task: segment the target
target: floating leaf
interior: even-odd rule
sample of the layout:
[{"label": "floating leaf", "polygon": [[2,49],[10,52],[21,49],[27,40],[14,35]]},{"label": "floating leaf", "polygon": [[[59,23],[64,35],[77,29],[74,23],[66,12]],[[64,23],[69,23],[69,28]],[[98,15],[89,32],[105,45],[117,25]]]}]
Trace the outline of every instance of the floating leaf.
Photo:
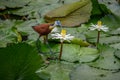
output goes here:
[{"label": "floating leaf", "polygon": [[52,22],[52,23],[56,20],[60,20],[63,26],[77,26],[81,24],[82,23],[84,23],[88,21],[90,17],[92,8],[91,3],[91,1],[89,0],[85,0],[83,1],[75,2],[75,3],[63,5],[63,6],[47,13],[45,16],[45,20],[48,22]]},{"label": "floating leaf", "polygon": [[[115,15],[118,17],[119,17],[120,20],[120,9],[119,2],[118,4],[117,0],[98,0],[100,4],[102,4],[106,5],[109,10]],[[102,9],[102,6],[101,7]]]},{"label": "floating leaf", "polygon": [[0,8],[5,9],[5,7],[14,8],[22,7],[29,3],[31,0],[20,0],[22,1],[18,0],[1,0],[0,5],[1,6],[3,6]]},{"label": "floating leaf", "polygon": [[120,26],[120,19],[119,18],[114,16],[115,15],[107,15],[102,18],[101,19],[101,20],[105,26],[106,24],[107,28],[108,26],[110,31],[111,31],[116,29],[120,27],[119,24]]},{"label": "floating leaf", "polygon": [[73,44],[77,44],[81,46],[89,46],[90,44],[89,43],[78,38],[73,38],[75,39],[71,40],[72,45]]},{"label": "floating leaf", "polygon": [[117,58],[119,58],[120,61],[120,50],[118,49],[117,49],[114,54]]},{"label": "floating leaf", "polygon": [[90,62],[94,60],[98,57],[98,53],[97,55],[98,51],[96,49],[90,48],[81,47],[81,49],[79,45],[71,44],[64,44],[63,49],[62,59],[66,61],[73,62],[79,61],[82,62]]},{"label": "floating leaf", "polygon": [[120,43],[114,43],[116,44],[111,44],[110,46],[116,49],[120,49]]},{"label": "floating leaf", "polygon": [[5,48],[0,48],[0,65],[1,63],[0,70],[0,78],[3,80],[15,80],[13,79],[20,80],[40,80],[40,79],[35,73],[35,71],[41,67],[42,65],[42,61],[43,63],[41,56],[39,55],[38,54],[35,48],[30,46],[30,45],[24,43],[20,43],[18,44],[12,45]]},{"label": "floating leaf", "polygon": [[96,49],[83,47],[81,48],[80,49],[78,56],[79,54],[79,61],[82,62],[89,62],[93,61],[98,58],[99,54],[98,55],[98,50]]},{"label": "floating leaf", "polygon": [[[73,64],[68,63],[64,63],[63,62],[59,63],[54,63],[50,64],[47,68],[38,70],[36,73],[45,80],[70,80],[69,75],[70,72],[73,68]],[[44,74],[44,76],[41,76],[41,74]]]},{"label": "floating leaf", "polygon": [[[25,6],[22,8],[18,10],[13,10],[12,13],[17,15],[24,16],[24,15],[29,15],[29,18],[30,18],[30,15],[31,17],[40,18],[41,16],[40,14],[42,14],[45,13],[46,11],[52,10],[52,7],[54,9],[55,7],[60,6],[60,4],[57,4],[57,1],[56,0],[47,0],[47,1],[44,1],[44,0],[36,0],[36,1],[33,0],[27,6]],[[39,14],[39,13],[41,13]]]},{"label": "floating leaf", "polygon": [[16,32],[12,30],[13,26],[14,28],[16,24],[21,23],[21,21],[12,20],[8,20],[2,21],[1,19],[0,24],[0,38],[1,36],[0,41],[0,47],[6,47],[6,45],[10,43],[14,43],[17,42],[18,34],[15,33],[19,31],[16,30]]},{"label": "floating leaf", "polygon": [[[111,36],[109,37],[101,37],[99,42],[102,44],[111,44],[120,42],[120,36]],[[94,39],[88,39],[89,42],[96,43],[97,38],[92,38]]]},{"label": "floating leaf", "polygon": [[80,46],[79,45],[71,44],[63,44],[63,51],[61,59],[71,62],[74,62],[79,60],[79,56],[78,55],[80,48]]},{"label": "floating leaf", "polygon": [[103,69],[110,70],[114,70],[112,71],[120,69],[120,63],[118,59],[117,58],[116,59],[114,55],[115,49],[105,45],[101,45],[100,47],[99,45],[100,53],[99,59],[94,62],[90,63],[91,66]]},{"label": "floating leaf", "polygon": [[103,70],[91,67],[87,65],[83,64],[81,65],[80,65],[75,69],[71,72],[70,76],[70,80],[115,80],[113,79],[119,80],[120,72],[114,73],[113,73],[110,71]]}]

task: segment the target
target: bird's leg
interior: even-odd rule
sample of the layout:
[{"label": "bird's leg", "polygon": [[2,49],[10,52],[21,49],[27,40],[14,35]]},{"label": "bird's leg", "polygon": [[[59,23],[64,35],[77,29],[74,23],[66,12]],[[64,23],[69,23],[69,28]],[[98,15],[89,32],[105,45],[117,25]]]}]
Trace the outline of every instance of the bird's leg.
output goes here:
[{"label": "bird's leg", "polygon": [[36,46],[39,53],[42,53],[39,48],[40,46],[39,38],[41,37],[40,35],[36,41]]},{"label": "bird's leg", "polygon": [[44,41],[43,42],[45,45],[48,39],[48,35],[44,35],[43,38]]},{"label": "bird's leg", "polygon": [[52,54],[53,53],[50,46],[48,42],[48,35],[45,35],[44,39],[45,37],[44,42],[50,50],[50,54]]}]

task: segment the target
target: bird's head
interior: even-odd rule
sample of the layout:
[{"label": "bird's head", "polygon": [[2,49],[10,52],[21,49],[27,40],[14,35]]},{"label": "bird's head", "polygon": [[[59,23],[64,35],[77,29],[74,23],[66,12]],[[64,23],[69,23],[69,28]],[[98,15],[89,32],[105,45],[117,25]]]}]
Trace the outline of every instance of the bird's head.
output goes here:
[{"label": "bird's head", "polygon": [[53,26],[57,26],[61,27],[62,26],[60,21],[58,20],[55,21]]}]

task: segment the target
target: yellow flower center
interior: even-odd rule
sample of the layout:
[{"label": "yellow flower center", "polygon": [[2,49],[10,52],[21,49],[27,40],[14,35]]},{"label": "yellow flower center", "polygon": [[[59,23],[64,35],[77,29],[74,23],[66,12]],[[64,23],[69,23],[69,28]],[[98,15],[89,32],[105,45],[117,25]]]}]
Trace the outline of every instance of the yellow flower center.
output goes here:
[{"label": "yellow flower center", "polygon": [[102,25],[102,22],[100,21],[98,21],[97,24],[99,27],[99,29]]},{"label": "yellow flower center", "polygon": [[64,29],[62,29],[61,32],[62,37],[65,37],[66,34],[66,30]]}]

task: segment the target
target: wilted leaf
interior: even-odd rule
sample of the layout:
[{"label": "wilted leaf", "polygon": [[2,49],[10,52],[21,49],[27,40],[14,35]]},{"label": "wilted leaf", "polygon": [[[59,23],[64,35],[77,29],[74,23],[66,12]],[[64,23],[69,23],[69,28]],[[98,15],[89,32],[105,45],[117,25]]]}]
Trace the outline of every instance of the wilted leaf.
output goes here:
[{"label": "wilted leaf", "polygon": [[69,27],[73,26],[77,26],[81,24],[82,23],[84,23],[88,21],[90,17],[92,8],[91,1],[89,0],[83,0],[85,1],[81,1],[70,4],[63,5],[62,7],[56,9],[49,12],[45,15],[45,20],[48,22],[52,23],[56,20],[60,20],[63,26],[71,26]]}]

